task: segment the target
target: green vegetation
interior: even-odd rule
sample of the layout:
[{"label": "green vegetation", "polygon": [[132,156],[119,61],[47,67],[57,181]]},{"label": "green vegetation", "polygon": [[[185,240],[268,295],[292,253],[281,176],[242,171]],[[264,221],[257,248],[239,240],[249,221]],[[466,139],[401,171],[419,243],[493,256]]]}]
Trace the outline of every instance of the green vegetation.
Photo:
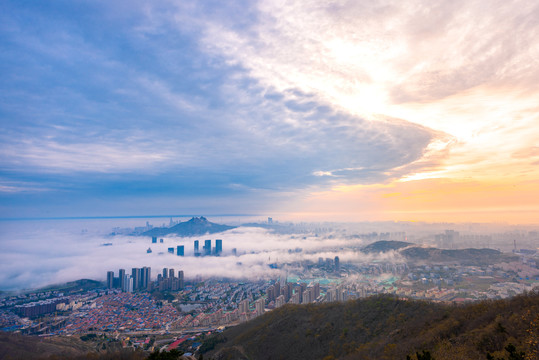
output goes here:
[{"label": "green vegetation", "polygon": [[539,316],[539,291],[504,300],[488,301],[461,306],[436,304],[422,301],[403,300],[386,295],[342,303],[300,305],[286,305],[254,320],[226,330],[221,334],[208,339],[201,349],[206,358],[223,359],[231,355],[253,359],[408,359],[414,360],[485,359],[534,359],[538,359]]},{"label": "green vegetation", "polygon": [[173,349],[169,351],[164,351],[160,352],[159,350],[156,350],[149,355],[147,359],[148,360],[177,360],[183,353],[175,349]]}]

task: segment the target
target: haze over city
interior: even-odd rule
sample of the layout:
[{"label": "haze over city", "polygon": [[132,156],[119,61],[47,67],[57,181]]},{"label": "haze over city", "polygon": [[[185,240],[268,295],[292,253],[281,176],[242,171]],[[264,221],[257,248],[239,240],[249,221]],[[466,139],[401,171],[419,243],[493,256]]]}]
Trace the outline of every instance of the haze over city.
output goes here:
[{"label": "haze over city", "polygon": [[510,224],[537,224],[539,205],[539,123],[537,101],[539,94],[539,5],[534,1],[371,2],[267,1],[203,2],[83,1],[33,2],[3,1],[0,7],[0,123],[0,216],[5,219],[91,216],[255,214],[293,220],[472,222],[506,222]]},{"label": "haze over city", "polygon": [[32,1],[2,0],[0,12],[0,358],[19,359],[320,359],[405,359],[414,360],[539,359],[539,0],[458,0],[203,0],[78,0]]}]

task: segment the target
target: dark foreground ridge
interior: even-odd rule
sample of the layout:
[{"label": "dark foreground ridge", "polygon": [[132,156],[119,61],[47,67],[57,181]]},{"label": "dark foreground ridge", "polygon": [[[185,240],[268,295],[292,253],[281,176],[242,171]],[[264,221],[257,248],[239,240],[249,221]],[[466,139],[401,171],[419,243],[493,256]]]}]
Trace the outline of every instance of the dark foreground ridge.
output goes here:
[{"label": "dark foreground ridge", "polygon": [[508,300],[487,301],[461,306],[445,305],[420,301],[402,300],[386,295],[342,303],[299,305],[286,305],[254,320],[226,330],[222,333],[214,336],[204,343],[201,349],[205,359],[407,359],[407,355],[413,360],[420,359],[486,359],[489,355],[496,359],[538,359],[539,319],[539,290],[533,293],[520,295]]},{"label": "dark foreground ridge", "polygon": [[[255,319],[206,338],[194,357],[184,357],[183,359],[246,359],[256,360],[261,359],[355,359],[468,360],[488,359],[497,360],[539,360],[539,288],[532,292],[504,300],[488,301],[464,305],[444,305],[425,301],[405,300],[387,295],[382,295],[341,303],[331,303],[300,305],[286,305]],[[91,333],[78,336],[60,336],[42,337],[0,332],[0,359],[93,359],[97,360],[118,359],[131,360],[154,359],[182,359],[167,352],[158,353],[127,348],[110,333]]]},{"label": "dark foreground ridge", "polygon": [[165,236],[170,234],[174,234],[180,236],[193,236],[217,233],[227,231],[236,227],[209,222],[206,218],[201,216],[202,217],[194,217],[188,221],[177,224],[169,228],[154,228],[141,234],[144,236]]}]

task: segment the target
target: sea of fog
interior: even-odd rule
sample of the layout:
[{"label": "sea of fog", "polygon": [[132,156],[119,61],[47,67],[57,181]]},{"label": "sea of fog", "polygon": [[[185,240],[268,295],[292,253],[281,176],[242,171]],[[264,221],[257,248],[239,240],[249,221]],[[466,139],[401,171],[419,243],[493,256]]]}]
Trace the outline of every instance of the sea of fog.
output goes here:
[{"label": "sea of fog", "polygon": [[[277,234],[262,228],[250,227],[240,227],[222,233],[191,238],[163,237],[164,243],[152,244],[150,237],[121,235],[111,235],[115,228],[131,228],[145,226],[147,222],[154,226],[168,225],[171,219],[167,218],[127,218],[31,220],[0,221],[0,290],[17,290],[33,288],[85,278],[104,281],[107,271],[112,270],[117,275],[119,268],[129,271],[134,267],[151,266],[153,279],[165,267],[184,271],[187,279],[196,277],[267,278],[279,276],[282,270],[273,269],[268,265],[275,262],[282,263],[305,259],[316,261],[320,257],[333,257],[338,254],[342,260],[370,260],[367,255],[343,249],[351,245],[350,241],[334,236],[330,238],[310,235]],[[193,243],[195,239],[211,239],[214,247],[216,239],[223,239],[223,255],[219,257],[193,257]],[[208,217],[208,221],[234,225],[261,219],[231,217]],[[167,248],[185,245],[185,258],[168,253]],[[232,248],[237,248],[237,257],[232,254]],[[184,222],[190,218],[173,218]],[[150,246],[153,252],[146,253]],[[291,251],[300,248],[301,252]]]}]

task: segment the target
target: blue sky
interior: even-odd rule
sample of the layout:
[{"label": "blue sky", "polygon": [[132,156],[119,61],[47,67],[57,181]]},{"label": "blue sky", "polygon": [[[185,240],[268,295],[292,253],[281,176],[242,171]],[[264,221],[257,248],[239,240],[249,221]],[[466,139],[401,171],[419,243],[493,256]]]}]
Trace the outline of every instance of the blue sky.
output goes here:
[{"label": "blue sky", "polygon": [[[524,122],[504,129],[507,119],[498,119],[485,112],[474,91],[488,85],[493,102],[508,96],[492,90],[508,84],[518,84],[511,114],[529,112],[537,86],[536,39],[537,21],[527,15],[537,13],[537,6],[524,2],[527,7],[500,3],[486,13],[484,22],[473,21],[484,13],[485,2],[449,4],[416,1],[407,6],[381,2],[281,3],[277,1],[194,2],[94,1],[3,1],[0,7],[0,199],[0,217],[94,216],[105,215],[267,213],[278,211],[308,212],[313,195],[353,186],[386,186],[407,177],[469,178],[471,173],[486,174],[493,167],[481,160],[463,159],[463,154],[477,154],[478,159],[488,158],[517,127],[529,126],[519,148],[508,152],[524,151],[528,166],[538,161],[536,116],[527,114]],[[496,26],[521,32],[522,43],[492,42],[498,35]],[[453,33],[462,27],[459,21],[479,28],[483,36]],[[456,37],[455,54],[449,53],[445,44]],[[483,164],[478,168],[455,169],[455,164]],[[460,95],[474,100],[463,110]],[[499,134],[484,130],[499,123]],[[491,147],[481,147],[489,137],[495,140]],[[539,179],[534,171],[531,181]]]}]

